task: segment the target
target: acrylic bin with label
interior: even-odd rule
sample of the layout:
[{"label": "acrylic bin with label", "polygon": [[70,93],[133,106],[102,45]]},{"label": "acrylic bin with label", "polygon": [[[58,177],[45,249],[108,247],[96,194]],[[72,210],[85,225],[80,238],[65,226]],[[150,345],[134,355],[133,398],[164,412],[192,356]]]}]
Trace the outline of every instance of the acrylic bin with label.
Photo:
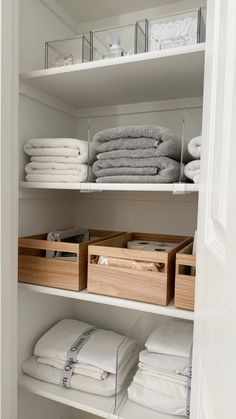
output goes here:
[{"label": "acrylic bin with label", "polygon": [[154,18],[148,21],[148,51],[154,51],[189,45],[193,45],[205,41],[205,28],[204,13],[205,9],[200,9],[195,10],[183,12],[184,13]]},{"label": "acrylic bin with label", "polygon": [[134,24],[112,27],[99,30],[93,32],[93,61],[100,60],[110,58],[115,58],[146,52],[147,50],[147,45],[146,32],[147,20],[142,22],[137,22]]},{"label": "acrylic bin with label", "polygon": [[[27,237],[23,237],[19,239],[19,282],[22,282],[56,288],[66,289],[74,291],[79,291],[87,287],[87,268],[88,246],[89,244],[98,242],[106,238],[121,234],[121,232],[102,230],[97,230],[89,229],[90,240],[80,243],[58,242],[47,240],[47,234],[36,235]],[[69,257],[59,257],[57,252],[66,254]],[[51,253],[55,253],[52,257]]]},{"label": "acrylic bin with label", "polygon": [[[176,253],[192,241],[191,237],[144,233],[127,233],[122,235],[106,240],[88,247],[88,283],[87,287],[89,292],[121,298],[150,303],[162,305],[167,305],[174,296],[175,270],[175,259]],[[128,243],[135,240],[140,242],[140,245],[147,241],[161,242],[164,247],[150,250],[145,250],[137,248],[128,248]]]},{"label": "acrylic bin with label", "polygon": [[58,67],[70,65],[74,64],[78,64],[91,61],[91,38],[92,36],[90,32],[85,34],[79,35],[76,37],[61,40],[57,40],[45,43],[45,68]]}]

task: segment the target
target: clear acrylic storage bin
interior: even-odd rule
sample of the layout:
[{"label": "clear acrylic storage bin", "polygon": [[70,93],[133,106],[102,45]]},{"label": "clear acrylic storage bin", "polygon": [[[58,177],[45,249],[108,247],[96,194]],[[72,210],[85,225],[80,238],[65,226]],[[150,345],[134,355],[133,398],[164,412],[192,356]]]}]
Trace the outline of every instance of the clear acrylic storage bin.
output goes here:
[{"label": "clear acrylic storage bin", "polygon": [[184,12],[184,13],[155,18],[148,21],[148,51],[154,51],[189,45],[193,45],[205,41],[205,18],[204,20],[205,9],[199,9]]},{"label": "clear acrylic storage bin", "polygon": [[86,62],[91,61],[91,50],[92,52],[91,44],[91,40],[92,36],[90,32],[86,34],[80,35],[79,36],[67,39],[53,41],[45,43],[45,68],[57,67],[64,66]]},{"label": "clear acrylic storage bin", "polygon": [[137,22],[133,24],[108,28],[99,30],[93,32],[93,61],[100,60],[110,58],[114,58],[136,54],[146,52],[147,48],[146,30],[147,22],[143,21],[144,22]]},{"label": "clear acrylic storage bin", "polygon": [[[131,113],[119,115],[109,115],[87,118],[81,118],[78,127],[78,134],[80,138],[84,138],[87,136],[89,148],[89,155],[92,159],[94,155],[93,138],[98,132],[111,128],[129,126],[142,126],[156,125],[168,128],[177,138],[180,148],[179,156],[177,160],[180,164],[180,174],[178,179],[176,179],[174,183],[184,183],[192,181],[184,176],[184,167],[186,163],[195,159],[188,153],[188,145],[191,139],[201,135],[202,125],[202,107],[198,106],[189,108],[183,108],[169,109],[157,111]],[[93,171],[92,167],[96,158],[96,156],[91,161],[88,171],[90,181],[99,183],[99,180],[96,181],[95,176],[92,175]],[[96,155],[101,154],[98,151]],[[167,155],[165,157],[171,157]]]},{"label": "clear acrylic storage bin", "polygon": [[[135,314],[127,323],[126,327],[126,332],[124,338],[119,346],[117,350],[116,357],[116,388],[114,402],[113,414],[118,416],[118,418],[123,405],[127,399],[127,390],[132,381],[135,374],[138,368],[139,356],[140,351],[144,349],[144,343],[147,337],[147,325],[144,316]],[[127,344],[128,340],[132,340],[134,344],[133,351],[131,354],[126,357],[126,362],[124,359],[122,362],[122,355]],[[129,368],[129,364],[131,364],[131,368]]]}]

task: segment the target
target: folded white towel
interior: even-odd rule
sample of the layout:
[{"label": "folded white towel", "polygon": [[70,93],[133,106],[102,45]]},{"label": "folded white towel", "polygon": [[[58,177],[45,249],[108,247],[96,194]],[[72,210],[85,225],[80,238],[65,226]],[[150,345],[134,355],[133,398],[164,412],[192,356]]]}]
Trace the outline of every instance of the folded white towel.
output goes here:
[{"label": "folded white towel", "polygon": [[189,373],[189,358],[175,356],[148,352],[147,349],[139,353],[139,361],[140,359],[139,367],[142,369],[147,370],[167,372],[174,374],[179,374],[187,376]]},{"label": "folded white towel", "polygon": [[152,376],[140,370],[138,370],[133,379],[134,383],[138,384],[144,387],[149,389],[174,398],[183,398],[183,406],[187,399],[187,378],[185,383],[178,380],[178,378],[173,378],[161,374],[158,376]]},{"label": "folded white towel", "polygon": [[[118,362],[118,366],[132,353],[136,350],[137,346],[136,342],[132,339],[123,336],[107,330],[99,329],[92,335],[91,335],[84,345],[77,354],[77,362],[94,366],[114,374],[116,373],[117,362]],[[63,361],[66,361],[68,356],[68,352],[80,336],[91,327],[90,325],[73,319],[64,319],[58,323],[42,336],[38,341],[35,346],[34,354],[39,357],[55,359]],[[117,352],[119,348],[118,359],[117,358]]]},{"label": "folded white towel", "polygon": [[[52,163],[50,162],[69,164],[83,164],[88,162],[88,155],[85,153],[82,154],[77,156],[72,157],[68,156],[57,156],[51,155],[47,156],[45,155],[39,156],[31,156],[31,162],[48,163],[46,162]],[[89,159],[89,162],[93,162],[94,161],[93,159]]]},{"label": "folded white towel", "polygon": [[144,387],[137,384],[133,382],[128,389],[128,395],[129,399],[135,402],[152,409],[158,411],[168,414],[182,416],[180,417],[186,416],[186,405],[182,398],[174,398],[150,389]]},{"label": "folded white towel", "polygon": [[[136,362],[136,357],[132,354],[129,360],[129,364],[126,364],[124,368],[120,369],[118,376],[114,374],[109,374],[106,380],[98,380],[78,374],[73,374],[71,380],[71,388],[82,391],[103,396],[111,396],[115,394],[116,388],[116,382],[118,392],[121,391],[126,384],[127,380],[130,379],[130,373]],[[32,356],[23,363],[22,368],[23,372],[39,380],[58,385],[60,385],[61,375],[61,371],[58,369],[51,366],[45,365],[38,362],[37,361],[36,357]]]},{"label": "folded white towel", "polygon": [[198,184],[200,181],[200,171],[201,161],[199,160],[193,160],[184,167],[184,173],[189,179],[193,180],[194,183]]},{"label": "folded white towel", "polygon": [[[89,365],[76,363],[74,369],[74,374],[78,374],[99,380],[103,380],[107,378],[108,374],[109,373],[99,368]],[[52,359],[38,357],[36,361],[42,364],[51,366],[60,370],[64,370],[63,369],[65,365],[65,362],[63,361]]]},{"label": "folded white towel", "polygon": [[33,139],[29,139],[26,143],[24,147],[24,152],[30,156],[51,156],[72,157],[77,158],[77,162],[82,163],[93,162],[96,157],[96,152],[92,145],[86,141],[77,139],[67,138],[37,138]]},{"label": "folded white towel", "polygon": [[202,140],[202,136],[200,136],[192,138],[188,144],[188,150],[191,156],[195,158],[196,159],[200,159],[201,157]]},{"label": "folded white towel", "polygon": [[173,320],[168,320],[162,323],[157,327],[147,340],[145,345],[149,352],[153,352],[161,354],[172,355],[176,356],[189,357],[192,343],[193,339],[193,327],[192,323],[188,322]]},{"label": "folded white towel", "polygon": [[49,169],[52,173],[60,171],[62,174],[72,170],[75,171],[80,172],[85,169],[87,169],[87,164],[74,164],[70,163],[66,164],[67,163],[47,162],[30,162],[25,166],[25,170],[26,174],[35,173],[47,173],[43,171],[47,171],[48,172]]},{"label": "folded white towel", "polygon": [[29,174],[27,175],[26,176],[26,181],[31,182],[42,182],[55,183],[79,183],[86,182],[87,178],[87,176],[77,175],[60,175],[40,174]]}]

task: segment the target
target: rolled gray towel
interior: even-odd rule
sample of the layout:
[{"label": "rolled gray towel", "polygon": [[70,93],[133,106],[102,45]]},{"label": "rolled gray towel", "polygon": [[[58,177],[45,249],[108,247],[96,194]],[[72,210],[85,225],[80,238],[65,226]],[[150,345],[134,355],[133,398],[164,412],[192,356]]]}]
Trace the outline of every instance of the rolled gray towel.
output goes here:
[{"label": "rolled gray towel", "polygon": [[117,150],[131,150],[154,149],[158,150],[156,156],[167,156],[172,158],[179,159],[181,151],[181,143],[173,133],[165,127],[155,126],[127,126],[125,127],[118,127],[104,130],[97,133],[94,137],[92,142],[94,147],[97,151],[102,153]]},{"label": "rolled gray towel", "polygon": [[[180,174],[180,163],[169,158],[163,157],[156,157],[158,158],[146,159],[110,159],[114,161],[111,163],[105,160],[95,162],[93,166],[93,170],[98,179],[95,181],[103,183],[172,183],[179,180]],[[153,174],[145,174],[145,171],[151,168],[152,168],[157,172]],[[132,174],[126,170],[128,169],[132,169]],[[125,163],[122,167],[120,160],[121,160]],[[101,162],[103,167],[99,166]],[[148,160],[149,164],[147,167],[147,161]],[[144,165],[146,160],[146,166]],[[128,166],[133,163],[133,165]]]}]

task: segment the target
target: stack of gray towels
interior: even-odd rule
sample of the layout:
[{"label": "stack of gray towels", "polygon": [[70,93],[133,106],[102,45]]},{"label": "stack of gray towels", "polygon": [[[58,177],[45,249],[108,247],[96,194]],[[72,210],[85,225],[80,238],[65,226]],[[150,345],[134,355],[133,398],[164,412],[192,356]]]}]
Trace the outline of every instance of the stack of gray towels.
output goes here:
[{"label": "stack of gray towels", "polygon": [[181,170],[181,142],[168,128],[157,126],[127,126],[108,129],[99,132],[94,136],[92,144],[97,151],[97,159],[93,165],[93,171],[96,177],[97,183],[171,183],[179,181]]}]

